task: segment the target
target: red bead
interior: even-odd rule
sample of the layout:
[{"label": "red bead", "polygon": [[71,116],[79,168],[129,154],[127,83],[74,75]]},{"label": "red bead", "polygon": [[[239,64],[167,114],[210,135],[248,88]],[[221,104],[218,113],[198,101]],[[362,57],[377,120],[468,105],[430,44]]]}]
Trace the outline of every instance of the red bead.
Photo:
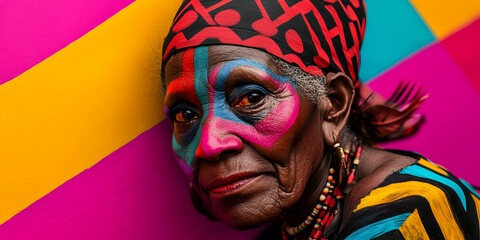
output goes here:
[{"label": "red bead", "polygon": [[357,149],[356,153],[355,158],[358,158],[359,160],[362,150],[362,146],[360,145]]},{"label": "red bead", "polygon": [[355,176],[355,172],[356,172],[354,168],[348,178],[347,183],[352,183],[354,180]]},{"label": "red bead", "polygon": [[342,194],[338,188],[335,188],[334,193],[335,196],[342,196]]},{"label": "red bead", "polygon": [[332,198],[332,195],[328,195],[326,199],[324,204],[326,205],[330,205],[329,204]]},{"label": "red bead", "polygon": [[336,199],[332,199],[332,200],[329,205],[330,208],[333,208],[334,207],[336,203]]},{"label": "red bead", "polygon": [[317,231],[314,236],[314,237],[312,238],[317,239],[323,234],[323,231]]},{"label": "red bead", "polygon": [[322,225],[325,225],[328,221],[329,219],[332,215],[330,212],[321,222]]},{"label": "red bead", "polygon": [[331,222],[332,222],[334,217],[333,216],[328,220],[327,225],[327,227],[330,226]]}]

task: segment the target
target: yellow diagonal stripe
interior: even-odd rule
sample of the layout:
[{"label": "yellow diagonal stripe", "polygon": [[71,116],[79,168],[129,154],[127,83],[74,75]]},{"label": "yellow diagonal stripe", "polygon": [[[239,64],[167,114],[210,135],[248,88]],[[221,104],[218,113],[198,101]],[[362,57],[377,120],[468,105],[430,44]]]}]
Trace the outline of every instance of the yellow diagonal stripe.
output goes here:
[{"label": "yellow diagonal stripe", "polygon": [[114,151],[163,119],[163,105],[160,92],[159,66],[161,44],[181,0],[172,1],[144,0],[133,3],[76,41],[16,78],[0,86],[0,225],[35,201]]},{"label": "yellow diagonal stripe", "polygon": [[422,158],[417,162],[420,164],[442,175],[447,176],[448,176],[448,173],[443,169],[437,165],[429,161]]},{"label": "yellow diagonal stripe", "polygon": [[401,232],[405,239],[417,239],[428,240],[430,239],[426,231],[419,215],[417,209],[415,209],[413,213],[408,217],[399,229],[400,233]]},{"label": "yellow diagonal stripe", "polygon": [[441,39],[442,39],[459,29],[460,29],[480,16],[480,0],[459,0],[455,1],[447,0],[410,0],[436,35]]},{"label": "yellow diagonal stripe", "polygon": [[[471,195],[471,196],[474,201],[476,209],[477,217],[478,218],[480,218],[480,201],[477,197],[472,194]],[[479,227],[480,230],[480,222],[478,227]]]},{"label": "yellow diagonal stripe", "polygon": [[406,181],[408,182],[395,183],[379,188],[373,190],[368,196],[363,198],[357,207],[354,211],[355,212],[367,207],[393,202],[399,199],[411,196],[419,196],[424,198],[428,201],[434,216],[442,232],[445,239],[464,239],[462,232],[456,222],[456,218],[453,214],[447,197],[442,190],[428,183],[413,181]]}]

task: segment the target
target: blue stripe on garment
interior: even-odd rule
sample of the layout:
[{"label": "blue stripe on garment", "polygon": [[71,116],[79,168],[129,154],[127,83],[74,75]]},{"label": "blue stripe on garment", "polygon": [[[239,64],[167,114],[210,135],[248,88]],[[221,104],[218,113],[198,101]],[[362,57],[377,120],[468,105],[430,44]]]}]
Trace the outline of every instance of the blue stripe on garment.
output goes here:
[{"label": "blue stripe on garment", "polygon": [[449,187],[455,191],[460,199],[461,202],[465,211],[466,211],[466,198],[464,193],[460,186],[453,181],[436,173],[425,168],[421,167],[417,165],[412,165],[400,171],[401,174],[406,174],[416,176],[422,178],[430,179],[441,183]]},{"label": "blue stripe on garment", "polygon": [[472,193],[473,194],[478,198],[480,199],[480,194],[477,192],[476,191],[469,183],[464,180],[459,178],[459,179]]},{"label": "blue stripe on garment", "polygon": [[400,227],[410,215],[412,213],[401,214],[396,216],[381,220],[361,228],[357,230],[348,236],[345,240],[354,240],[361,239],[363,240],[376,238],[388,232],[399,229]]}]

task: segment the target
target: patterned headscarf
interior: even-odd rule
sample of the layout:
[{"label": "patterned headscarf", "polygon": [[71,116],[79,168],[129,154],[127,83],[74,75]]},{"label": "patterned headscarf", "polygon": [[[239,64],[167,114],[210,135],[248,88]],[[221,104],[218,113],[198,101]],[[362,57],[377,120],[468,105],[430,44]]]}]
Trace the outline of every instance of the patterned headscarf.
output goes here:
[{"label": "patterned headscarf", "polygon": [[399,86],[392,97],[387,100],[372,91],[358,80],[360,60],[359,54],[365,31],[366,21],[366,8],[363,0],[184,0],[173,22],[172,26],[163,46],[163,67],[171,56],[178,50],[206,45],[234,45],[255,48],[267,52],[299,67],[310,74],[324,76],[329,72],[343,72],[351,78],[355,84],[357,104],[354,104],[351,117],[360,133],[367,139],[374,142],[386,141],[411,135],[419,127],[423,120],[422,115],[413,115],[414,112],[427,97],[418,90],[417,94],[412,94],[414,85],[404,84]]},{"label": "patterned headscarf", "polygon": [[177,13],[169,33],[163,46],[163,65],[177,50],[205,45],[228,44],[255,48],[265,51],[290,63],[294,63],[307,72],[316,75],[324,75],[328,72],[344,72],[357,83],[360,60],[359,53],[365,30],[366,15],[364,2],[360,0],[244,0],[185,0]]}]

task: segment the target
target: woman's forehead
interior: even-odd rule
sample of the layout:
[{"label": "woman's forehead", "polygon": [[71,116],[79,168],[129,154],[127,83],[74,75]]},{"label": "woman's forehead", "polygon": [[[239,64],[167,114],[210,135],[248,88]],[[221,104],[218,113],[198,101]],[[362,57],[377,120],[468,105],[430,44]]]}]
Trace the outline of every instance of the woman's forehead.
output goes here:
[{"label": "woman's forehead", "polygon": [[217,45],[209,47],[209,65],[213,67],[219,64],[230,61],[241,59],[249,59],[263,64],[264,65],[269,65],[270,55],[262,51],[252,48],[230,45]]},{"label": "woman's forehead", "polygon": [[[262,51],[256,49],[238,46],[228,45],[213,45],[208,47],[208,55],[203,57],[208,57],[208,72],[217,66],[222,65],[230,61],[241,59],[248,59],[262,64],[268,67],[273,68],[272,63],[270,55]],[[184,59],[186,50],[183,50],[176,53],[171,57],[165,66],[165,81],[167,85],[173,80],[181,76],[183,71],[194,71],[194,69],[189,69],[184,66],[188,66],[188,64],[184,64],[184,61],[188,61],[188,59]],[[198,47],[194,49],[198,49]]]}]

